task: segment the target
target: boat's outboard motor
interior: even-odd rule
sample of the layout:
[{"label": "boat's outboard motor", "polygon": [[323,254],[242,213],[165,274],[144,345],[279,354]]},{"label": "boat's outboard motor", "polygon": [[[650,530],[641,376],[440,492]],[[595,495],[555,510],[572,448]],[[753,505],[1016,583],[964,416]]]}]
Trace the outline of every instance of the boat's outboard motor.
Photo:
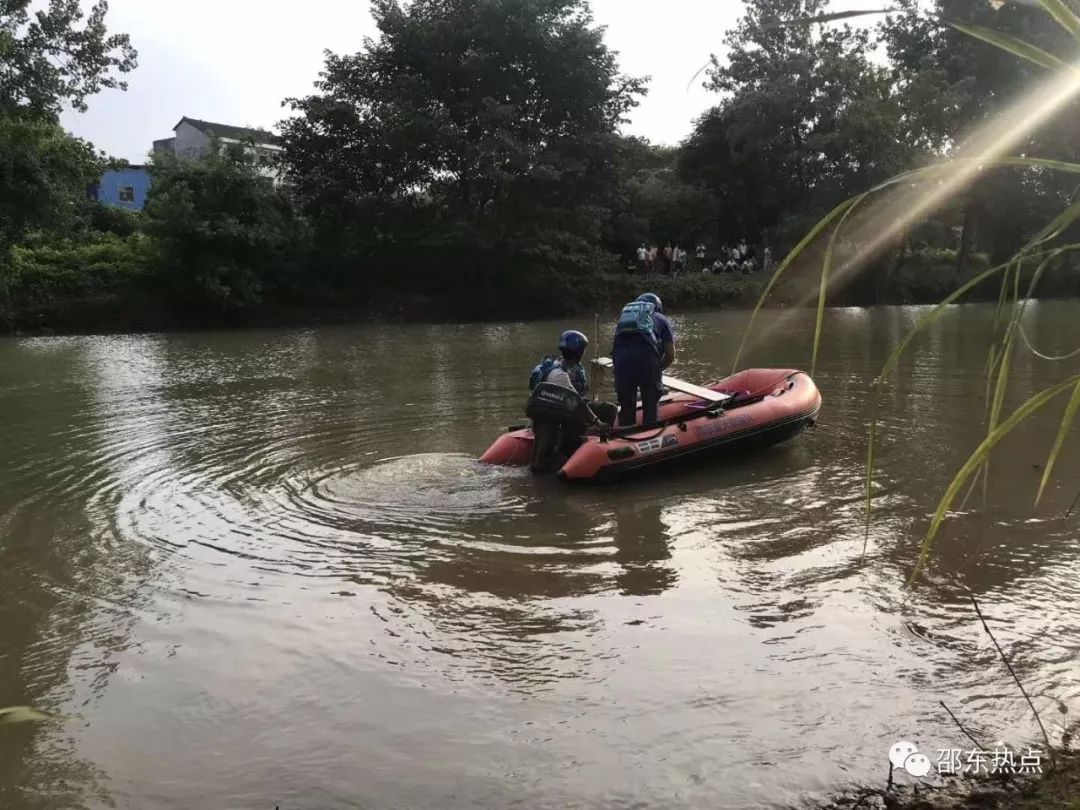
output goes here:
[{"label": "boat's outboard motor", "polygon": [[580,445],[586,426],[594,420],[587,403],[576,391],[551,383],[539,383],[532,392],[525,409],[526,415],[532,420],[534,437],[530,467],[534,473],[553,473],[559,470]]}]

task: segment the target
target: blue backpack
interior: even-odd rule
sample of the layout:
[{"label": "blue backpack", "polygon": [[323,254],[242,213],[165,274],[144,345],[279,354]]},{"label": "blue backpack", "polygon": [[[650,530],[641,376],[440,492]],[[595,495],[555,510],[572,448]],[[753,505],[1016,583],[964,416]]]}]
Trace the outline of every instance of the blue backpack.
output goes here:
[{"label": "blue backpack", "polygon": [[656,307],[651,303],[642,301],[634,301],[624,307],[615,327],[615,337],[634,334],[644,337],[655,350],[660,351],[660,345],[653,316]]},{"label": "blue backpack", "polygon": [[544,380],[554,367],[557,358],[550,356],[545,356],[537,366],[535,366],[531,373],[529,383],[529,390],[531,391]]}]

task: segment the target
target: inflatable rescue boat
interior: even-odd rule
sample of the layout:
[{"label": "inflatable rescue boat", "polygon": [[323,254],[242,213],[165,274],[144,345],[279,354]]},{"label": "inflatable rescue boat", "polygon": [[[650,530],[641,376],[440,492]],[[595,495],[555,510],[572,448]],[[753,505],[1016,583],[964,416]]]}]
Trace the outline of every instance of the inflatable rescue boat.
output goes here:
[{"label": "inflatable rescue boat", "polygon": [[[769,446],[792,439],[814,424],[821,405],[821,396],[812,379],[802,371],[787,369],[749,369],[706,386],[695,386],[665,376],[663,385],[674,392],[661,399],[658,423],[641,426],[641,409],[636,426],[599,431],[580,416],[585,403],[571,390],[543,383],[533,393],[527,414],[533,419],[532,427],[512,428],[497,439],[480,460],[491,465],[536,467],[537,435],[544,437],[554,424],[560,432],[561,455],[557,455],[557,476],[566,481],[610,480],[655,467],[703,457],[721,457],[739,451]],[[611,365],[609,360],[599,360],[600,365]]]}]

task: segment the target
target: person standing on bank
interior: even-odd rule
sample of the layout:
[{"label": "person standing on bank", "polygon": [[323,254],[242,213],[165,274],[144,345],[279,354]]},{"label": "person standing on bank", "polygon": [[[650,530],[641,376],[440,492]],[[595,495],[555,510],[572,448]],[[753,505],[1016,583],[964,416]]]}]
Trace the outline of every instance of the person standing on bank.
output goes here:
[{"label": "person standing on bank", "polygon": [[676,354],[674,332],[668,319],[663,315],[661,299],[655,293],[645,293],[624,308],[616,325],[612,351],[615,385],[619,406],[618,423],[620,427],[633,426],[636,421],[638,392],[643,405],[643,425],[659,422],[659,401],[661,397],[663,371],[674,362]]}]

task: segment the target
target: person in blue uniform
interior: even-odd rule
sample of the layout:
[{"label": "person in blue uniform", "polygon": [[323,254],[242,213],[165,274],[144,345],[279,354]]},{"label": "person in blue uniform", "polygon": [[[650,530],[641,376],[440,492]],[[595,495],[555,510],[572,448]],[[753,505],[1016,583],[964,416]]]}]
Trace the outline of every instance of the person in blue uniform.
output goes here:
[{"label": "person in blue uniform", "polygon": [[589,343],[587,336],[580,331],[569,330],[562,333],[558,342],[559,358],[546,357],[533,371],[530,380],[530,390],[542,382],[552,383],[573,390],[584,399],[600,422],[609,426],[614,425],[616,414],[616,407],[613,403],[597,402],[592,400],[589,378],[582,362]]},{"label": "person in blue uniform", "polygon": [[663,371],[674,362],[676,356],[674,331],[664,313],[661,300],[655,293],[645,293],[624,308],[616,325],[612,351],[615,385],[619,405],[618,422],[620,427],[630,426],[636,423],[637,403],[639,392],[643,408],[643,424],[651,424],[659,421],[659,401],[661,397]]},{"label": "person in blue uniform", "polygon": [[[530,389],[533,393],[526,407],[526,413],[532,421],[533,439],[529,465],[534,473],[552,473],[558,471],[581,445],[585,434],[591,431],[599,432],[602,437],[608,435],[616,417],[617,410],[615,404],[592,401],[588,377],[581,361],[588,346],[588,338],[582,333],[572,330],[562,333],[559,342],[559,357],[546,357],[534,368],[530,377]],[[554,387],[567,389],[573,394],[554,394]]]}]

